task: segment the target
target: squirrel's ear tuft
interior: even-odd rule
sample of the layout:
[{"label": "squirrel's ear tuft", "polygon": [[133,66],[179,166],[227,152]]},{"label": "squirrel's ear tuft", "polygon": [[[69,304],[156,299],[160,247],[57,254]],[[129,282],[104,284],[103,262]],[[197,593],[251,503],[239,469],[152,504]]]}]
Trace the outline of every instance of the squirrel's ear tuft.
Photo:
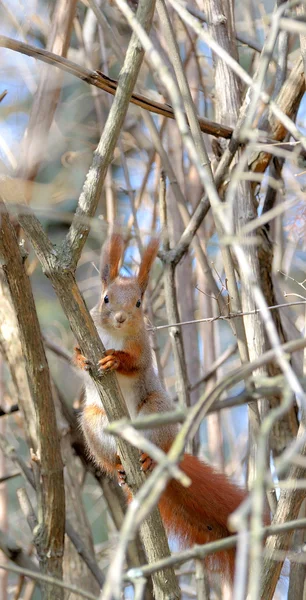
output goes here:
[{"label": "squirrel's ear tuft", "polygon": [[118,276],[119,269],[119,265],[123,254],[124,248],[124,242],[122,236],[118,233],[113,233],[103,246],[101,256],[100,266],[100,270],[102,282],[105,287],[111,282]]},{"label": "squirrel's ear tuft", "polygon": [[137,278],[138,283],[140,287],[142,295],[144,293],[148,283],[150,271],[157,254],[159,246],[159,238],[152,238],[149,243],[147,247],[144,251],[143,256],[141,261]]}]

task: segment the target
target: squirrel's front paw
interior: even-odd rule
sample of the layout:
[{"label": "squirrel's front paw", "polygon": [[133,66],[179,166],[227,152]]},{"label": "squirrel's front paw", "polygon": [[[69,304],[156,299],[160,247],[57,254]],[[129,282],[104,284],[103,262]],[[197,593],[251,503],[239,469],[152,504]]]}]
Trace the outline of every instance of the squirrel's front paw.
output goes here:
[{"label": "squirrel's front paw", "polygon": [[73,360],[73,361],[76,366],[81,369],[84,370],[88,371],[92,366],[92,365],[91,361],[81,354],[81,350],[78,346],[74,348],[75,352]]},{"label": "squirrel's front paw", "polygon": [[116,356],[116,352],[114,349],[110,349],[105,351],[105,355],[99,362],[99,370],[102,372],[116,370],[119,366],[120,362]]},{"label": "squirrel's front paw", "polygon": [[142,453],[139,460],[140,460],[141,466],[141,470],[146,474],[152,471],[155,465],[155,463],[148,454],[144,453]]}]

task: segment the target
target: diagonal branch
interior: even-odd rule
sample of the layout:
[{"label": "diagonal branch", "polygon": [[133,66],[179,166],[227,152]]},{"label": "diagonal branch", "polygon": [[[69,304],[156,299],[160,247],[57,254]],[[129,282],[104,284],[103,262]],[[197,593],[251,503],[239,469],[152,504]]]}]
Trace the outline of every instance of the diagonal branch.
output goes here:
[{"label": "diagonal branch", "polygon": [[[0,46],[13,50],[40,60],[46,63],[59,68],[72,75],[88,83],[113,95],[115,95],[119,82],[109,77],[100,71],[93,71],[51,52],[13,39],[5,36],[0,36]],[[172,107],[168,104],[160,103],[140,94],[133,93],[130,98],[130,102],[146,110],[166,117],[171,119],[175,119],[175,115]],[[229,139],[232,133],[232,128],[226,126],[222,126],[208,119],[201,117],[197,117],[202,131],[208,134]]]}]

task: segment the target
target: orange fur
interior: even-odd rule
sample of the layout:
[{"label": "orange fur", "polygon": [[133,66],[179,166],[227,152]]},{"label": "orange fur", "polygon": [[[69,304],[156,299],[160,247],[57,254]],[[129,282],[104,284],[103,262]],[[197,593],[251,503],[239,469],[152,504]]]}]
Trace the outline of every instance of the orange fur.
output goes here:
[{"label": "orange fur", "polygon": [[[229,481],[226,476],[213,470],[212,468],[195,457],[185,454],[180,467],[190,478],[192,482],[191,487],[185,488],[175,480],[171,480],[161,498],[159,504],[161,514],[168,533],[175,534],[183,547],[188,547],[194,544],[203,544],[223,538],[230,535],[227,525],[228,517],[239,505],[245,496],[244,492]],[[232,579],[234,571],[235,550],[231,549],[211,556],[207,561],[210,567],[222,572],[226,576]]]},{"label": "orange fur", "polygon": [[[192,455],[185,454],[179,467],[190,477],[192,484],[186,489],[174,479],[169,482],[159,501],[159,508],[163,522],[168,534],[173,534],[183,548],[189,547],[195,544],[204,544],[224,538],[231,535],[227,526],[229,516],[240,504],[245,496],[244,491],[232,484],[225,475],[217,472],[208,465]],[[235,564],[235,547],[208,556],[205,561],[209,569],[220,572],[225,579],[233,580]],[[141,468],[148,475],[156,465],[146,453],[142,453],[140,458]],[[123,468],[119,458],[116,468],[119,472],[118,479],[122,483],[122,474]],[[132,496],[126,484],[124,488],[128,502],[132,501]]]},{"label": "orange fur", "polygon": [[119,373],[124,375],[131,376],[135,375],[139,367],[138,362],[141,353],[141,349],[139,345],[135,342],[131,342],[128,346],[129,351],[118,351],[111,349],[105,351],[105,356],[99,362],[99,364],[103,370],[115,370]]},{"label": "orange fur", "polygon": [[[137,415],[143,416],[173,410],[174,406],[167,394],[153,366],[149,339],[145,326],[140,298],[146,289],[150,270],[158,250],[158,239],[152,239],[144,252],[137,277],[118,277],[119,266],[123,251],[123,238],[118,234],[113,234],[102,252],[101,273],[104,286],[101,300],[91,312],[104,345],[112,347],[98,363],[103,371],[115,371],[130,414],[133,418]],[[189,488],[184,488],[175,480],[170,481],[160,499],[159,506],[164,523],[169,533],[176,535],[183,546],[207,543],[230,535],[227,525],[228,517],[239,505],[245,496],[244,492],[231,483],[225,475],[218,473],[195,457],[185,454],[180,468],[190,477],[192,483]],[[107,472],[114,477],[119,469],[119,480],[130,501],[131,493],[124,481],[124,470],[118,461],[116,445],[113,439],[104,431],[107,421],[104,411],[98,406],[100,399],[96,389],[90,380],[86,382],[86,401],[81,422],[88,447],[95,461]],[[158,428],[148,429],[145,434],[147,438],[165,451],[169,450],[178,430],[176,424],[168,424]],[[232,549],[211,555],[206,561],[210,569],[221,571],[228,579],[233,577],[235,551]],[[80,368],[88,369],[89,363],[76,348],[76,363]],[[144,453],[141,458],[143,471],[149,472],[155,465]],[[116,318],[119,313],[125,317],[121,320]]]},{"label": "orange fur", "polygon": [[149,277],[150,270],[155,259],[157,255],[159,244],[159,240],[156,238],[152,238],[149,243],[147,247],[144,251],[137,278],[138,283],[142,293],[143,294],[147,286]]},{"label": "orange fur", "polygon": [[97,417],[101,417],[101,415],[105,416],[105,411],[101,407],[94,405],[88,405],[83,408],[83,412],[86,416],[92,423],[94,426],[95,420]]},{"label": "orange fur", "polygon": [[102,280],[105,286],[110,282],[114,280],[117,276],[119,271],[119,265],[122,258],[124,247],[124,243],[123,239],[121,235],[117,233],[113,233],[105,245],[102,253],[101,260],[100,269]]},{"label": "orange fur", "polygon": [[89,366],[89,362],[86,358],[86,357],[81,354],[81,351],[79,347],[77,346],[74,348],[75,352],[72,361],[74,365],[83,370],[87,370],[87,369]]}]

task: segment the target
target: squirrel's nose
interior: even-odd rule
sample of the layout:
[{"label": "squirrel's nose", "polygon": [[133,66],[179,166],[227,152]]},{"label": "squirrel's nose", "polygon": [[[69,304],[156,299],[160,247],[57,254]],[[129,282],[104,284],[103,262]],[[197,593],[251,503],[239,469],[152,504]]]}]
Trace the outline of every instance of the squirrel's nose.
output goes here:
[{"label": "squirrel's nose", "polygon": [[126,319],[126,314],[122,312],[117,312],[115,315],[115,320],[119,323],[124,323]]}]

